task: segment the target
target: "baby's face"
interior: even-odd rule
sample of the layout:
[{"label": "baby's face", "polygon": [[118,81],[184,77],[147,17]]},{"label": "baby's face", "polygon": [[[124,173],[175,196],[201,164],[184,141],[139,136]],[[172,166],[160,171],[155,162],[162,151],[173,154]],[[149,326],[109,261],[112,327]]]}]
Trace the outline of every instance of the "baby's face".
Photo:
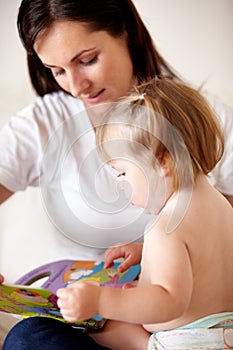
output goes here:
[{"label": "baby's face", "polygon": [[125,191],[126,196],[129,198],[132,204],[145,208],[147,207],[148,198],[149,194],[149,186],[147,177],[145,171],[139,163],[130,159],[123,158],[119,158],[110,162],[111,166],[119,172],[118,176],[124,183],[122,187]]}]

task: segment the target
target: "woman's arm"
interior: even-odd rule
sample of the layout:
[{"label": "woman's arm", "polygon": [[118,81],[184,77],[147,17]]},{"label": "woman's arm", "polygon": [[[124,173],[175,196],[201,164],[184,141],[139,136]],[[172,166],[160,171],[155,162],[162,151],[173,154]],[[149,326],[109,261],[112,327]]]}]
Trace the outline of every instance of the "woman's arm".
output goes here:
[{"label": "woman's arm", "polygon": [[232,191],[233,175],[233,136],[233,111],[232,107],[225,104],[220,99],[213,95],[209,93],[205,92],[204,96],[208,101],[218,117],[224,134],[225,142],[224,153],[222,157],[218,163],[212,171],[210,176],[211,182],[218,191],[224,195],[224,196],[230,203],[233,207],[233,195]]},{"label": "woman's arm", "polygon": [[12,192],[7,189],[2,185],[0,183],[0,204],[1,204],[9,198],[13,193],[14,192]]}]

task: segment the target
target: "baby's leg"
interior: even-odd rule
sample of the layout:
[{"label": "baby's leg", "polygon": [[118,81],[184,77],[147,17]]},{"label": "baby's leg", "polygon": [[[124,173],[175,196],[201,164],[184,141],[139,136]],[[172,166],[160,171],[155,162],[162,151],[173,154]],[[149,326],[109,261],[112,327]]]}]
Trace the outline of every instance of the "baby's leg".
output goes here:
[{"label": "baby's leg", "polygon": [[124,349],[131,350],[147,350],[150,333],[143,329],[141,325],[108,320],[107,322],[102,330],[88,333],[99,345],[105,346],[113,350],[120,350]]}]

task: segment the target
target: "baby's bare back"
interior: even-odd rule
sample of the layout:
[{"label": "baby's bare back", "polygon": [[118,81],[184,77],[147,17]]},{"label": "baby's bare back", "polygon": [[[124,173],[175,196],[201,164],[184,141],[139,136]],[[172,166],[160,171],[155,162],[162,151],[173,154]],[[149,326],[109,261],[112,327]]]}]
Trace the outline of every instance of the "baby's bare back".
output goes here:
[{"label": "baby's bare back", "polygon": [[193,276],[193,291],[191,301],[184,314],[178,318],[165,323],[151,325],[144,327],[149,331],[155,331],[175,328],[187,324],[207,315],[216,313],[233,311],[233,209],[221,194],[204,183],[194,190],[189,208],[181,224],[182,226],[183,238],[189,254]]}]

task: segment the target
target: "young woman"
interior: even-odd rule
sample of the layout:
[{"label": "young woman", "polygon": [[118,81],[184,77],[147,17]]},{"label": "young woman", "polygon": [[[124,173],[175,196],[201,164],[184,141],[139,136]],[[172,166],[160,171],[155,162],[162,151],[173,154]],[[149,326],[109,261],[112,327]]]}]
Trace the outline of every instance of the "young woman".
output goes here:
[{"label": "young woman", "polygon": [[[26,49],[30,76],[34,89],[40,97],[34,104],[17,113],[0,132],[0,147],[2,151],[0,159],[0,204],[15,192],[25,189],[29,186],[40,186],[46,210],[56,230],[58,244],[56,257],[100,259],[105,248],[124,240],[132,241],[140,239],[149,217],[141,210],[131,205],[121,192],[117,195],[115,173],[107,166],[102,167],[102,163],[95,149],[95,127],[104,112],[102,106],[110,104],[128,92],[134,83],[161,74],[176,79],[175,75],[157,51],[147,30],[133,4],[130,0],[103,0],[99,1],[85,0],[72,1],[56,0],[23,0],[19,9],[18,20],[19,34]],[[5,350],[12,338],[15,349],[21,349],[23,342],[32,349],[53,347],[57,349],[62,342],[58,337],[66,339],[57,322],[48,325],[55,337],[50,334],[46,343],[39,340],[39,346],[36,340],[47,321],[39,319],[38,332],[31,332],[31,328],[36,329],[35,323],[37,319],[22,322],[11,332],[5,345]],[[225,157],[215,170],[216,187],[226,196],[232,195],[231,181],[231,170],[227,165],[232,154],[229,143]],[[231,132],[229,126],[230,120],[222,109],[221,119],[227,135]],[[69,327],[69,340],[66,349],[71,349],[72,338],[70,332],[79,333]]]},{"label": "young woman", "polygon": [[[146,83],[116,104],[97,131],[97,143],[103,157],[117,172],[116,176],[131,186],[131,202],[159,216],[146,228],[142,252],[139,248],[139,243],[118,246],[108,249],[105,255],[105,267],[111,266],[115,258],[124,255],[127,263],[132,259],[137,263],[141,263],[141,272],[137,287],[123,290],[101,286],[80,281],[58,291],[58,304],[65,319],[72,322],[90,318],[97,314],[107,319],[123,322],[124,326],[115,331],[114,323],[111,331],[111,320],[104,329],[92,336],[106,346],[114,350],[127,349],[148,349],[150,333],[156,332],[151,338],[151,349],[158,349],[157,344],[161,344],[156,333],[163,331],[166,338],[167,331],[173,330],[173,342],[170,332],[170,348],[175,349],[181,348],[179,336],[180,327],[193,330],[186,332],[185,348],[194,348],[194,329],[199,328],[201,324],[206,336],[200,335],[195,339],[204,346],[208,343],[208,348],[226,348],[230,345],[224,332],[220,331],[218,337],[216,331],[208,330],[208,325],[212,327],[220,322],[231,320],[231,329],[233,325],[233,262],[233,214],[232,207],[208,181],[206,176],[223,155],[224,139],[217,119],[204,99],[198,92],[182,83],[161,77]],[[141,334],[137,328],[138,324],[142,325]]]}]

